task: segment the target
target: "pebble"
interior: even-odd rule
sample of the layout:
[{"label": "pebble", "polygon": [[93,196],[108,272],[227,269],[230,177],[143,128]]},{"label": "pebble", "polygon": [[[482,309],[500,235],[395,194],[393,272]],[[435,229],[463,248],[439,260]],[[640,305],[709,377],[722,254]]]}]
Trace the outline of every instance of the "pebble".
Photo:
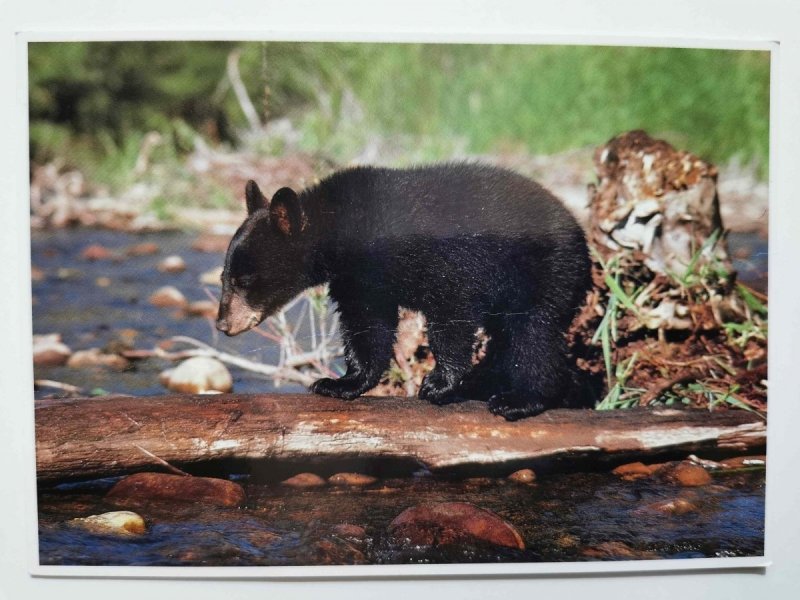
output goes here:
[{"label": "pebble", "polygon": [[96,278],[95,283],[98,287],[105,288],[109,287],[111,285],[112,281],[109,277],[103,276]]},{"label": "pebble", "polygon": [[216,318],[219,310],[219,304],[209,300],[199,300],[201,301],[196,301],[189,304],[186,310],[187,315],[191,316],[212,318]]},{"label": "pebble", "polygon": [[344,472],[332,475],[328,479],[329,483],[336,486],[366,486],[376,482],[377,478],[368,475],[357,473]]},{"label": "pebble", "polygon": [[344,523],[336,525],[332,529],[333,533],[340,537],[357,540],[362,540],[366,538],[366,531],[363,527],[353,524]]},{"label": "pebble", "polygon": [[667,478],[672,481],[684,487],[693,487],[705,485],[711,482],[712,479],[708,472],[702,467],[688,462],[681,462],[673,468],[667,473]]},{"label": "pebble", "polygon": [[33,361],[35,366],[48,367],[59,366],[65,364],[72,353],[71,349],[62,342],[60,334],[33,335]]},{"label": "pebble", "polygon": [[494,513],[469,503],[457,502],[444,502],[418,505],[405,510],[393,520],[389,526],[389,532],[395,539],[404,540],[413,545],[442,545],[472,543],[485,543],[495,546],[512,548],[523,550],[525,546],[522,536],[513,526]]},{"label": "pebble", "polygon": [[246,498],[244,490],[241,485],[224,479],[187,476],[160,473],[144,472],[128,476],[116,483],[107,493],[106,498],[113,500],[117,503],[132,501],[138,503],[156,500],[161,501],[194,502],[227,507],[237,507],[243,505]]},{"label": "pebble", "polygon": [[232,376],[223,363],[216,359],[208,357],[192,357],[182,362],[175,368],[166,370],[160,374],[159,381],[166,387],[171,390],[184,393],[231,392],[233,385]]},{"label": "pebble", "polygon": [[183,258],[177,255],[170,255],[165,258],[158,264],[157,268],[160,272],[171,273],[178,273],[183,272],[186,268],[186,264]]},{"label": "pebble", "polygon": [[641,462],[635,462],[619,466],[612,470],[612,473],[621,477],[626,480],[634,480],[650,476],[662,466],[661,464],[651,465],[646,465]]},{"label": "pebble", "polygon": [[144,520],[141,516],[134,512],[128,511],[114,511],[101,514],[80,518],[72,519],[67,522],[70,526],[79,527],[92,533],[101,534],[108,534],[126,536],[139,535],[146,532],[146,525]]},{"label": "pebble", "polygon": [[149,302],[153,305],[160,308],[166,308],[170,307],[185,308],[188,303],[186,299],[178,289],[172,286],[164,286],[155,291],[149,298]]},{"label": "pebble", "polygon": [[533,483],[536,479],[536,473],[531,469],[521,469],[508,476],[508,479],[516,483],[525,484]]},{"label": "pebble", "polygon": [[155,243],[149,242],[144,242],[132,246],[127,249],[126,254],[129,256],[147,256],[157,254],[160,250],[159,246]]},{"label": "pebble", "polygon": [[88,261],[108,260],[114,257],[114,253],[107,248],[101,245],[94,244],[87,247],[81,252],[81,258]]},{"label": "pebble", "polygon": [[130,366],[130,362],[120,355],[103,353],[99,348],[92,348],[90,349],[77,351],[69,357],[66,363],[68,367],[77,369],[81,368],[101,366],[110,368],[121,371],[126,369]]},{"label": "pebble", "polygon": [[223,270],[223,267],[219,266],[221,267],[216,267],[202,274],[199,279],[200,283],[207,285],[221,286],[221,278]]},{"label": "pebble", "polygon": [[288,486],[298,488],[306,488],[321,487],[326,485],[326,480],[315,474],[306,472],[298,474],[283,481],[282,484]]}]

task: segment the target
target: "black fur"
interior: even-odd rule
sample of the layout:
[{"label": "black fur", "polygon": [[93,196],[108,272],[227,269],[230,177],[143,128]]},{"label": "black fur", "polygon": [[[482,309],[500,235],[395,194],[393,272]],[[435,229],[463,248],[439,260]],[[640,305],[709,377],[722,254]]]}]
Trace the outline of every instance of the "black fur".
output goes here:
[{"label": "black fur", "polygon": [[[338,172],[296,196],[281,189],[268,209],[261,201],[257,186],[247,184],[249,216],[231,242],[223,274],[224,292],[241,295],[250,304],[270,314],[307,287],[327,282],[340,313],[347,371],[340,379],[321,379],[312,386],[314,393],[353,399],[376,385],[391,359],[400,306],[422,312],[427,319],[429,341],[437,365],[423,382],[418,396],[440,405],[468,398],[487,400],[491,411],[513,420],[563,406],[587,406],[577,389],[577,369],[569,362],[564,334],[590,285],[590,263],[584,234],[575,220],[557,199],[536,183],[510,171],[474,164],[449,164],[400,170],[360,167]],[[490,337],[485,358],[476,368],[471,365],[476,330],[481,326]]]}]

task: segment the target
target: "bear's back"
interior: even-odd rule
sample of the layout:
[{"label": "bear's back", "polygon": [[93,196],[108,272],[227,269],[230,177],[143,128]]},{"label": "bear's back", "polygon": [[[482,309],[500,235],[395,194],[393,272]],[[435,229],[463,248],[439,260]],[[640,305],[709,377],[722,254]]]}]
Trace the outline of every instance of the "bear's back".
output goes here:
[{"label": "bear's back", "polygon": [[438,238],[480,234],[507,236],[521,236],[533,240],[547,238],[551,244],[555,238],[574,235],[580,228],[574,218],[554,196],[535,182],[510,171],[490,166],[466,163],[449,164],[403,169],[356,167],[337,172],[307,192],[321,202],[321,211],[330,221],[328,230],[337,232],[337,237],[355,236],[363,239],[420,236]]}]

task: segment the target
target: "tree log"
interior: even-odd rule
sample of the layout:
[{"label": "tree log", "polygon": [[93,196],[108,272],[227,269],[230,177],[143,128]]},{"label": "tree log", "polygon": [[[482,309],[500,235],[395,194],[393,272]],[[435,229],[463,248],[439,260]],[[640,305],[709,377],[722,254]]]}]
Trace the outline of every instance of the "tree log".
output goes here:
[{"label": "tree log", "polygon": [[499,465],[531,460],[579,457],[640,457],[668,452],[724,450],[749,451],[766,445],[766,423],[757,415],[743,411],[676,410],[667,408],[608,411],[576,410],[552,410],[534,418],[511,422],[490,414],[483,403],[472,401],[440,408],[414,398],[362,398],[350,402],[310,395],[218,395],[169,395],[154,397],[118,397],[42,400],[36,402],[36,439],[37,475],[40,481],[98,477],[154,468],[154,458],[183,465],[231,459],[315,460],[363,458],[402,459],[412,461],[433,471],[469,465]]}]

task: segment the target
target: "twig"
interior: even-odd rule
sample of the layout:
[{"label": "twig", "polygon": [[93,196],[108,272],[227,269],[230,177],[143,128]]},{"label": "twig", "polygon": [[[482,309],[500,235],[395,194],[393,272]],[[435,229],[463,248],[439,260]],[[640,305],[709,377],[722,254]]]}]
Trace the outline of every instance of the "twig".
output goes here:
[{"label": "twig", "polygon": [[240,54],[240,50],[234,50],[228,55],[227,64],[227,75],[239,103],[252,131],[258,131],[261,127],[261,123],[258,115],[249,97],[245,86],[242,80],[239,72],[238,65]]},{"label": "twig", "polygon": [[137,444],[134,444],[134,446],[143,453],[157,462],[173,473],[184,476],[191,476],[190,474],[179,469],[171,465],[165,461]]},{"label": "twig", "polygon": [[42,379],[33,380],[35,385],[41,387],[46,387],[66,391],[71,393],[84,394],[85,392],[82,388],[69,384],[52,380]]}]

